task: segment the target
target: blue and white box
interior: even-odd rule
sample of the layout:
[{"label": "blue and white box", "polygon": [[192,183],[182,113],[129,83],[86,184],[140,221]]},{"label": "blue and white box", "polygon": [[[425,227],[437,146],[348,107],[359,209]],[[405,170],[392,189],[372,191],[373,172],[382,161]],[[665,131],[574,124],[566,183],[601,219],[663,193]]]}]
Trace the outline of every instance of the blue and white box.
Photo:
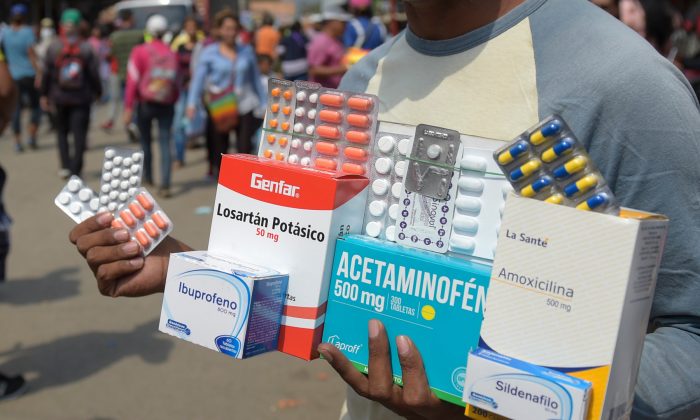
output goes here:
[{"label": "blue and white box", "polygon": [[549,420],[553,419],[570,420],[586,419],[592,383],[587,381],[556,371],[505,356],[485,349],[478,349],[469,353],[467,367],[467,373],[464,391],[464,401],[472,406],[481,408],[495,414],[511,418],[534,420]]},{"label": "blue and white box", "polygon": [[288,283],[288,276],[272,270],[214,255],[204,251],[194,251],[171,254],[169,263],[159,327],[160,331],[238,359],[250,357],[277,349],[282,310]]},{"label": "blue and white box", "polygon": [[[323,341],[333,344],[344,353],[361,372],[368,373],[368,321],[376,318],[384,324],[390,343],[395,343],[396,336],[408,335],[421,353],[429,382],[434,393],[443,400],[461,405],[466,369],[464,356],[478,345],[491,266],[356,235],[351,235],[337,240],[330,288]],[[396,346],[392,344],[391,349],[394,382],[402,386],[402,376]]]}]

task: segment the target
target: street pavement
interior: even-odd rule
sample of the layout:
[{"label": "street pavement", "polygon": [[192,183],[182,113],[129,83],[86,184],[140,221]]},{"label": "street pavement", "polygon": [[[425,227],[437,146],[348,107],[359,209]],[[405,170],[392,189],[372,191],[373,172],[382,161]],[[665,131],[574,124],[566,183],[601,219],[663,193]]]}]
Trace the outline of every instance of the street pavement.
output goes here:
[{"label": "street pavement", "polygon": [[[238,361],[159,332],[158,325],[162,296],[112,299],[99,295],[92,273],[67,238],[73,223],[52,201],[65,183],[56,175],[59,168],[55,136],[42,126],[38,150],[15,154],[9,128],[0,140],[0,161],[9,176],[4,198],[7,210],[14,219],[11,254],[8,263],[8,282],[0,285],[0,372],[8,374],[24,373],[29,383],[27,394],[15,400],[0,402],[0,418],[13,420],[74,419],[106,420],[129,419],[337,419],[346,389],[326,363],[320,360],[309,363],[286,355],[275,353]],[[212,207],[215,195],[215,184],[205,181],[205,149],[187,150],[187,166],[173,172],[173,199],[158,199],[175,224],[173,235],[197,249],[206,249],[211,215],[204,207]],[[98,190],[104,147],[111,145],[129,146],[122,128],[106,134],[97,128],[102,120],[99,109],[93,117],[83,178],[94,190]],[[156,154],[154,175],[158,181],[158,160]]]}]

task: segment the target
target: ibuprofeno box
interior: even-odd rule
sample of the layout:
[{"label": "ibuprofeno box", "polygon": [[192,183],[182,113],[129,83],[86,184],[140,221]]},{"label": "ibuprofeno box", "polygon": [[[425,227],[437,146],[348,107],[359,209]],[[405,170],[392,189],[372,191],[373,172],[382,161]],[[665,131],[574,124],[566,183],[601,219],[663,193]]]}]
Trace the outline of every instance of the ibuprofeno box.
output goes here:
[{"label": "ibuprofeno box", "polygon": [[[378,319],[384,324],[391,343],[395,343],[395,336],[406,335],[413,340],[421,354],[431,388],[439,398],[461,405],[465,374],[466,354],[478,344],[491,267],[448,256],[364,237],[352,235],[338,240],[333,267],[323,341],[333,344],[345,354],[361,372],[367,373],[369,352],[367,344],[369,319]],[[391,345],[394,381],[402,386],[401,370],[395,345]]]},{"label": "ibuprofeno box", "polygon": [[669,221],[663,216],[623,209],[620,217],[575,209],[511,195],[507,201],[498,241],[482,330],[483,346],[501,354],[562,372],[590,381],[593,385],[588,419],[615,419],[629,417],[641,354]]},{"label": "ibuprofeno box", "polygon": [[239,359],[246,358],[277,349],[282,308],[289,276],[273,270],[213,255],[205,251],[194,251],[171,254],[168,269],[159,327],[160,331]]},{"label": "ibuprofeno box", "polygon": [[[466,382],[464,388],[464,401],[472,406],[478,407],[508,418],[526,418],[532,420],[548,420],[552,419],[571,420],[584,420],[586,415],[591,387],[590,382],[564,374],[560,372],[534,365],[483,349],[477,349],[468,355]],[[467,409],[466,416],[471,413]]]},{"label": "ibuprofeno box", "polygon": [[289,274],[289,283],[280,334],[280,351],[308,360],[318,357],[317,346],[320,342],[325,317],[327,296],[336,238],[352,233],[359,233],[362,227],[368,180],[361,176],[345,175],[278,162],[247,155],[223,155],[208,248],[211,252],[229,256]]}]

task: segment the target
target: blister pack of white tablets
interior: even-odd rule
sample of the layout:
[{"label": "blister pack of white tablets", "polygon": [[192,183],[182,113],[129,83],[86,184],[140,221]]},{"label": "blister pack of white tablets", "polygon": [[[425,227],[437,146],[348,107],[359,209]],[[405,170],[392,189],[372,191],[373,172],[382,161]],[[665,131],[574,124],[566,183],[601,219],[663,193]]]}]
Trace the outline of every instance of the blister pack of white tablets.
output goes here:
[{"label": "blister pack of white tablets", "polygon": [[141,185],[143,169],[143,152],[135,150],[111,147],[105,149],[99,196],[100,205],[105,207],[111,212],[113,212],[126,203],[136,192]]},{"label": "blister pack of white tablets", "polygon": [[107,209],[100,205],[99,199],[93,190],[88,187],[80,177],[73,175],[54,200],[55,204],[75,222],[80,223],[93,216],[98,212]]},{"label": "blister pack of white tablets", "polygon": [[461,135],[463,149],[459,164],[459,177],[457,181],[457,193],[449,245],[450,254],[481,258],[489,260],[493,260],[506,197],[513,189],[492,157],[494,151],[503,146],[503,142]]},{"label": "blister pack of white tablets", "polygon": [[395,242],[396,234],[396,221],[399,217],[400,197],[403,192],[403,181],[408,163],[406,158],[410,150],[415,128],[410,126],[380,122],[370,164],[370,190],[365,214],[363,231],[365,235]]},{"label": "blister pack of white tablets", "polygon": [[293,134],[288,153],[287,162],[293,164],[299,164],[303,166],[311,166],[314,147],[316,117],[318,112],[319,96],[321,85],[317,83],[302,81],[295,81],[295,98],[294,123],[292,128]]},{"label": "blister pack of white tablets", "polygon": [[173,230],[173,226],[172,222],[146,189],[138,188],[134,196],[118,210],[112,223],[112,227],[116,229],[127,229],[132,239],[140,244],[143,250],[143,254],[147,255]]}]

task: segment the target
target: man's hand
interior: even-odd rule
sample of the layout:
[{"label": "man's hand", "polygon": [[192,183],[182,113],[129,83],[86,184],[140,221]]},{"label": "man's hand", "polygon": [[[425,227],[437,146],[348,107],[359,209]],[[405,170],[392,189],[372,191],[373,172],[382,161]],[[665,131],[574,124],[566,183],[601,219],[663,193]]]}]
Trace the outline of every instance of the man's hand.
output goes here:
[{"label": "man's hand", "polygon": [[464,419],[464,408],[459,406],[441,401],[430,389],[420,354],[412,340],[406,336],[397,336],[396,343],[402,372],[403,388],[393,383],[390,349],[386,331],[382,323],[377,320],[369,320],[369,351],[368,376],[364,375],[358,371],[341,351],[329,343],[320,343],[318,350],[324,358],[353,390],[361,396],[380,403],[396,413],[409,419],[438,419],[442,420],[457,419]]},{"label": "man's hand", "polygon": [[164,291],[165,280],[170,253],[190,250],[187,246],[170,237],[165,238],[145,259],[141,254],[141,248],[136,242],[131,240],[127,231],[123,229],[114,229],[110,227],[114,217],[109,213],[101,213],[86,220],[78,225],[70,232],[69,239],[75,245],[82,256],[86,258],[88,264],[95,275],[100,293],[106,296],[116,297],[121,296],[144,296]]},{"label": "man's hand", "polygon": [[129,108],[125,108],[123,114],[123,122],[124,126],[128,126],[132,121],[133,114],[133,110]]}]

